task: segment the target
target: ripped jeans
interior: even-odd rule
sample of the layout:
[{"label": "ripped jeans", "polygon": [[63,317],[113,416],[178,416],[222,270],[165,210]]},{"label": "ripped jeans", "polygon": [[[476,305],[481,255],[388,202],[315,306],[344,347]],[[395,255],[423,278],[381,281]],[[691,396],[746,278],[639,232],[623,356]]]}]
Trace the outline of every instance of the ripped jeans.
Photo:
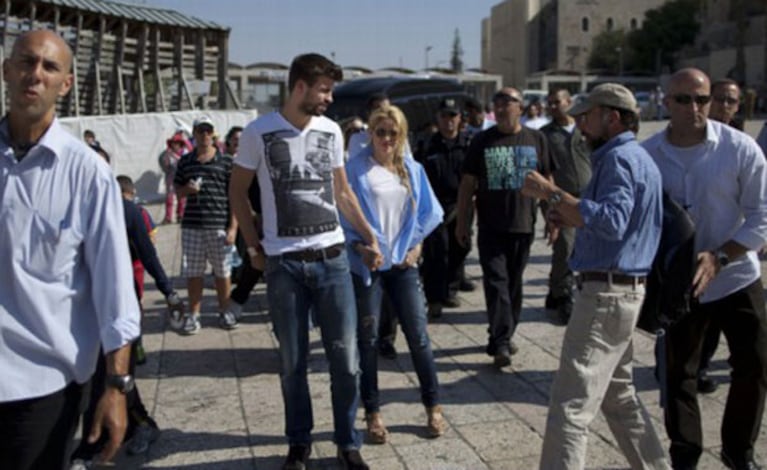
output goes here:
[{"label": "ripped jeans", "polygon": [[309,349],[309,320],[310,314],[320,329],[323,347],[329,366],[334,424],[334,441],[339,448],[346,450],[360,448],[360,437],[354,427],[359,398],[358,387],[359,368],[356,336],[357,318],[353,289],[346,252],[332,258],[310,262],[287,259],[280,256],[268,256],[265,273],[269,312],[278,341],[281,364],[281,382],[285,413],[286,434],[290,445],[310,445],[313,423],[312,403],[307,378],[307,364]]},{"label": "ripped jeans", "polygon": [[378,365],[378,325],[380,318],[383,293],[386,292],[390,298],[393,312],[398,318],[409,348],[413,365],[420,384],[421,400],[425,407],[432,407],[439,404],[439,387],[434,359],[428,334],[424,295],[417,269],[392,267],[390,270],[373,272],[371,286],[365,286],[360,276],[353,275],[359,318],[358,335],[361,369],[362,373],[360,382],[361,396],[366,413],[377,412],[380,408],[379,392],[377,379]]}]

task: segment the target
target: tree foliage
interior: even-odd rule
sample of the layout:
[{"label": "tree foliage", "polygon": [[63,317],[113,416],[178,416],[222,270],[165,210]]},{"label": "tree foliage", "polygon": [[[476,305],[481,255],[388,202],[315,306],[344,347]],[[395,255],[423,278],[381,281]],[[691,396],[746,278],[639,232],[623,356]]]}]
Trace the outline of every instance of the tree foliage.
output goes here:
[{"label": "tree foliage", "polygon": [[647,10],[642,28],[630,33],[627,38],[628,47],[632,52],[631,69],[636,70],[660,72],[659,67],[667,66],[674,70],[678,51],[686,45],[692,44],[700,29],[696,16],[699,9],[700,0],[672,0],[655,9]]},{"label": "tree foliage", "polygon": [[592,70],[599,70],[617,75],[622,71],[632,69],[632,51],[626,47],[626,35],[624,30],[604,31],[594,37],[588,62],[588,68]]},{"label": "tree foliage", "polygon": [[462,57],[464,52],[461,43],[459,32],[457,28],[455,30],[450,62],[451,68],[454,72],[459,73],[463,72],[464,65]]}]

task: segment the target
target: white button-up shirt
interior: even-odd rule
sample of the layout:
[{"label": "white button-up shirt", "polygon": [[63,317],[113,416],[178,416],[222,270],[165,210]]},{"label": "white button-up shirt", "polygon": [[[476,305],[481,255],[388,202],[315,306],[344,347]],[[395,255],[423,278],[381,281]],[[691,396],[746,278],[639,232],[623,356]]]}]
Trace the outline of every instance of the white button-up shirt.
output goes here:
[{"label": "white button-up shirt", "polygon": [[107,353],[126,344],[138,337],[140,314],[134,286],[121,198],[118,185],[109,168],[91,149],[64,130],[55,119],[40,141],[18,162],[10,145],[7,120],[0,121],[0,378],[0,402],[40,397],[56,392],[72,381],[84,383],[94,372],[100,344]]},{"label": "white button-up shirt", "polygon": [[676,201],[686,208],[696,225],[695,243],[697,252],[719,249],[726,241],[733,240],[750,249],[746,255],[732,261],[713,279],[699,300],[704,303],[718,300],[747,286],[760,278],[760,268],[756,251],[762,247],[767,239],[767,167],[761,149],[751,137],[726,125],[708,119],[704,149],[694,162],[683,162],[666,139],[666,130],[660,131],[642,144],[652,156],[662,173],[664,190]]}]

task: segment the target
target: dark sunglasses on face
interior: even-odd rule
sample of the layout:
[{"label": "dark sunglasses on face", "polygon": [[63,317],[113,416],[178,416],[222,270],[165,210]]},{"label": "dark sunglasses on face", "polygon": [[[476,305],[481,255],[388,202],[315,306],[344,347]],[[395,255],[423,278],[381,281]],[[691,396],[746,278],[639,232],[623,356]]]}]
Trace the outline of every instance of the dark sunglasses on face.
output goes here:
[{"label": "dark sunglasses on face", "polygon": [[502,104],[515,103],[521,103],[521,99],[511,95],[504,93],[496,93],[493,97],[493,102],[495,103],[497,102]]},{"label": "dark sunglasses on face", "polygon": [[713,96],[712,98],[713,100],[718,102],[719,103],[726,104],[731,106],[736,104],[740,101],[739,100],[735,98],[726,96]]},{"label": "dark sunglasses on face", "polygon": [[702,106],[708,104],[711,100],[711,95],[695,95],[695,96],[687,94],[678,94],[673,96],[673,100],[678,104],[683,105],[689,105],[694,101],[697,105]]},{"label": "dark sunglasses on face", "polygon": [[384,138],[388,137],[395,138],[398,136],[398,131],[394,130],[388,130],[381,128],[379,128],[375,130],[375,136],[379,138]]}]

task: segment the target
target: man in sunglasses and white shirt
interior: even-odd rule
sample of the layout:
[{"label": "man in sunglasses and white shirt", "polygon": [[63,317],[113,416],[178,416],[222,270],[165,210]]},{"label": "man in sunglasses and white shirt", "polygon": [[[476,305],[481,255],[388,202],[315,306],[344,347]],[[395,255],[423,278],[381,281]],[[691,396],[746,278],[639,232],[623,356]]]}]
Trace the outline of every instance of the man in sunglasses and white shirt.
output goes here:
[{"label": "man in sunglasses and white shirt", "polygon": [[700,70],[686,67],[672,75],[664,102],[671,116],[669,126],[642,143],[660,168],[664,190],[689,212],[696,226],[696,248],[698,264],[691,288],[694,299],[691,314],[683,318],[667,332],[667,404],[665,410],[665,424],[671,442],[670,454],[674,468],[695,468],[702,452],[701,414],[696,395],[697,373],[705,331],[710,323],[720,326],[728,342],[732,369],[731,384],[722,422],[722,461],[729,469],[761,469],[754,460],[754,442],[759,434],[767,386],[767,316],[762,290],[760,267],[756,252],[767,242],[767,169],[762,152],[752,138],[708,117],[711,103],[710,79]]}]

